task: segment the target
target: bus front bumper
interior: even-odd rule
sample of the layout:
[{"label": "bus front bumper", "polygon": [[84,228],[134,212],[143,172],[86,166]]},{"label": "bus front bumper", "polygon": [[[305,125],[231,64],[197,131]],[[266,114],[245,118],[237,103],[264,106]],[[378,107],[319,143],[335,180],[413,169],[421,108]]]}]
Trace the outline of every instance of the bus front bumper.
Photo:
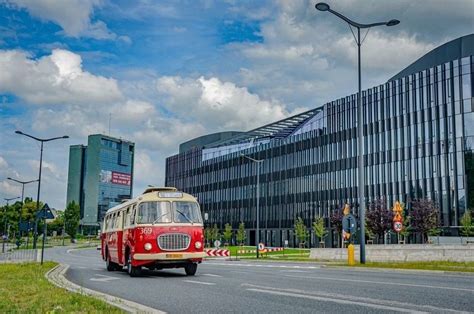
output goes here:
[{"label": "bus front bumper", "polygon": [[205,252],[196,252],[192,253],[188,252],[175,252],[173,253],[135,253],[132,258],[138,261],[139,260],[178,260],[199,259],[203,258],[207,255],[206,254]]}]

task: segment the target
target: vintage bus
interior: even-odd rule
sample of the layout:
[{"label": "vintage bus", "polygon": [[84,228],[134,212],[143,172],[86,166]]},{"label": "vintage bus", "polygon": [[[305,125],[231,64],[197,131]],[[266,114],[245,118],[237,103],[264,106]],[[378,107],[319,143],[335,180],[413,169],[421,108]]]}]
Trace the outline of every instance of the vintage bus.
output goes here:
[{"label": "vintage bus", "polygon": [[175,188],[166,187],[162,188],[149,187],[140,196],[109,209],[104,218],[101,235],[101,253],[108,271],[119,270],[125,266],[130,276],[139,276],[144,266],[150,270],[170,268],[184,268],[187,275],[194,275],[205,254],[203,250],[204,239],[202,218],[198,202],[193,196],[179,191]]}]

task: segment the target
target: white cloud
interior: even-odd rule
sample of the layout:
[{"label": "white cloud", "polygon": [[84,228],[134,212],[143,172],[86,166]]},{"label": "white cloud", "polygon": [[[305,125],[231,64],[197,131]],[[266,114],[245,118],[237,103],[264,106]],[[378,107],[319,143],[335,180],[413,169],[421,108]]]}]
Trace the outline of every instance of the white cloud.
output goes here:
[{"label": "white cloud", "polygon": [[104,0],[70,0],[66,1],[62,0],[7,0],[7,3],[13,4],[20,8],[26,9],[31,15],[47,21],[51,21],[61,26],[67,36],[76,37],[89,37],[101,40],[104,39],[116,39],[117,35],[109,30],[103,21],[92,22],[91,17],[95,7],[99,7],[103,5]]},{"label": "white cloud", "polygon": [[113,103],[123,98],[118,86],[116,80],[109,78],[94,75],[82,69],[82,57],[68,50],[54,49],[51,55],[34,60],[25,52],[17,50],[6,50],[0,51],[0,92],[12,93],[32,104],[97,104]]},{"label": "white cloud", "polygon": [[244,87],[239,87],[231,82],[223,82],[219,79],[215,77],[207,79],[203,77],[196,79],[166,76],[157,79],[157,89],[159,93],[164,99],[165,105],[171,110],[178,113],[184,118],[198,121],[208,129],[217,130],[246,130],[257,127],[264,124],[285,118],[289,113],[283,104],[273,100],[263,100],[256,94],[252,94]]}]

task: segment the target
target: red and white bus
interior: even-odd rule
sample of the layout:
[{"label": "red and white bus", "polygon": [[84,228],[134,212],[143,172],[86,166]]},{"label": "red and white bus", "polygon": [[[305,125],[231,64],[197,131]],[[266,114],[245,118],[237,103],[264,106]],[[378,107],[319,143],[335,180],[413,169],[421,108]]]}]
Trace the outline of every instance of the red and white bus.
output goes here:
[{"label": "red and white bus", "polygon": [[169,268],[184,268],[187,275],[194,275],[205,254],[203,250],[204,239],[202,218],[198,202],[193,196],[179,191],[175,188],[164,187],[164,188],[151,187],[138,197],[124,202],[108,210],[104,218],[101,235],[101,253],[108,271],[119,270],[126,266],[128,274],[133,277],[139,276],[143,266],[151,270]]}]

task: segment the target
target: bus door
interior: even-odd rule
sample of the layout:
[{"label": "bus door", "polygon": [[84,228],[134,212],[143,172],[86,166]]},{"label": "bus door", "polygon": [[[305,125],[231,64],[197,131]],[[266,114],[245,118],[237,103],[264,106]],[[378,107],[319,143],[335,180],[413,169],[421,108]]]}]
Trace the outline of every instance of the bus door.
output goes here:
[{"label": "bus door", "polygon": [[123,213],[123,232],[121,246],[121,252],[119,256],[119,263],[124,265],[126,261],[125,262],[125,257],[124,255],[127,245],[131,238],[133,229],[132,229],[134,213],[136,211],[134,210],[135,206],[133,205],[127,208]]}]

